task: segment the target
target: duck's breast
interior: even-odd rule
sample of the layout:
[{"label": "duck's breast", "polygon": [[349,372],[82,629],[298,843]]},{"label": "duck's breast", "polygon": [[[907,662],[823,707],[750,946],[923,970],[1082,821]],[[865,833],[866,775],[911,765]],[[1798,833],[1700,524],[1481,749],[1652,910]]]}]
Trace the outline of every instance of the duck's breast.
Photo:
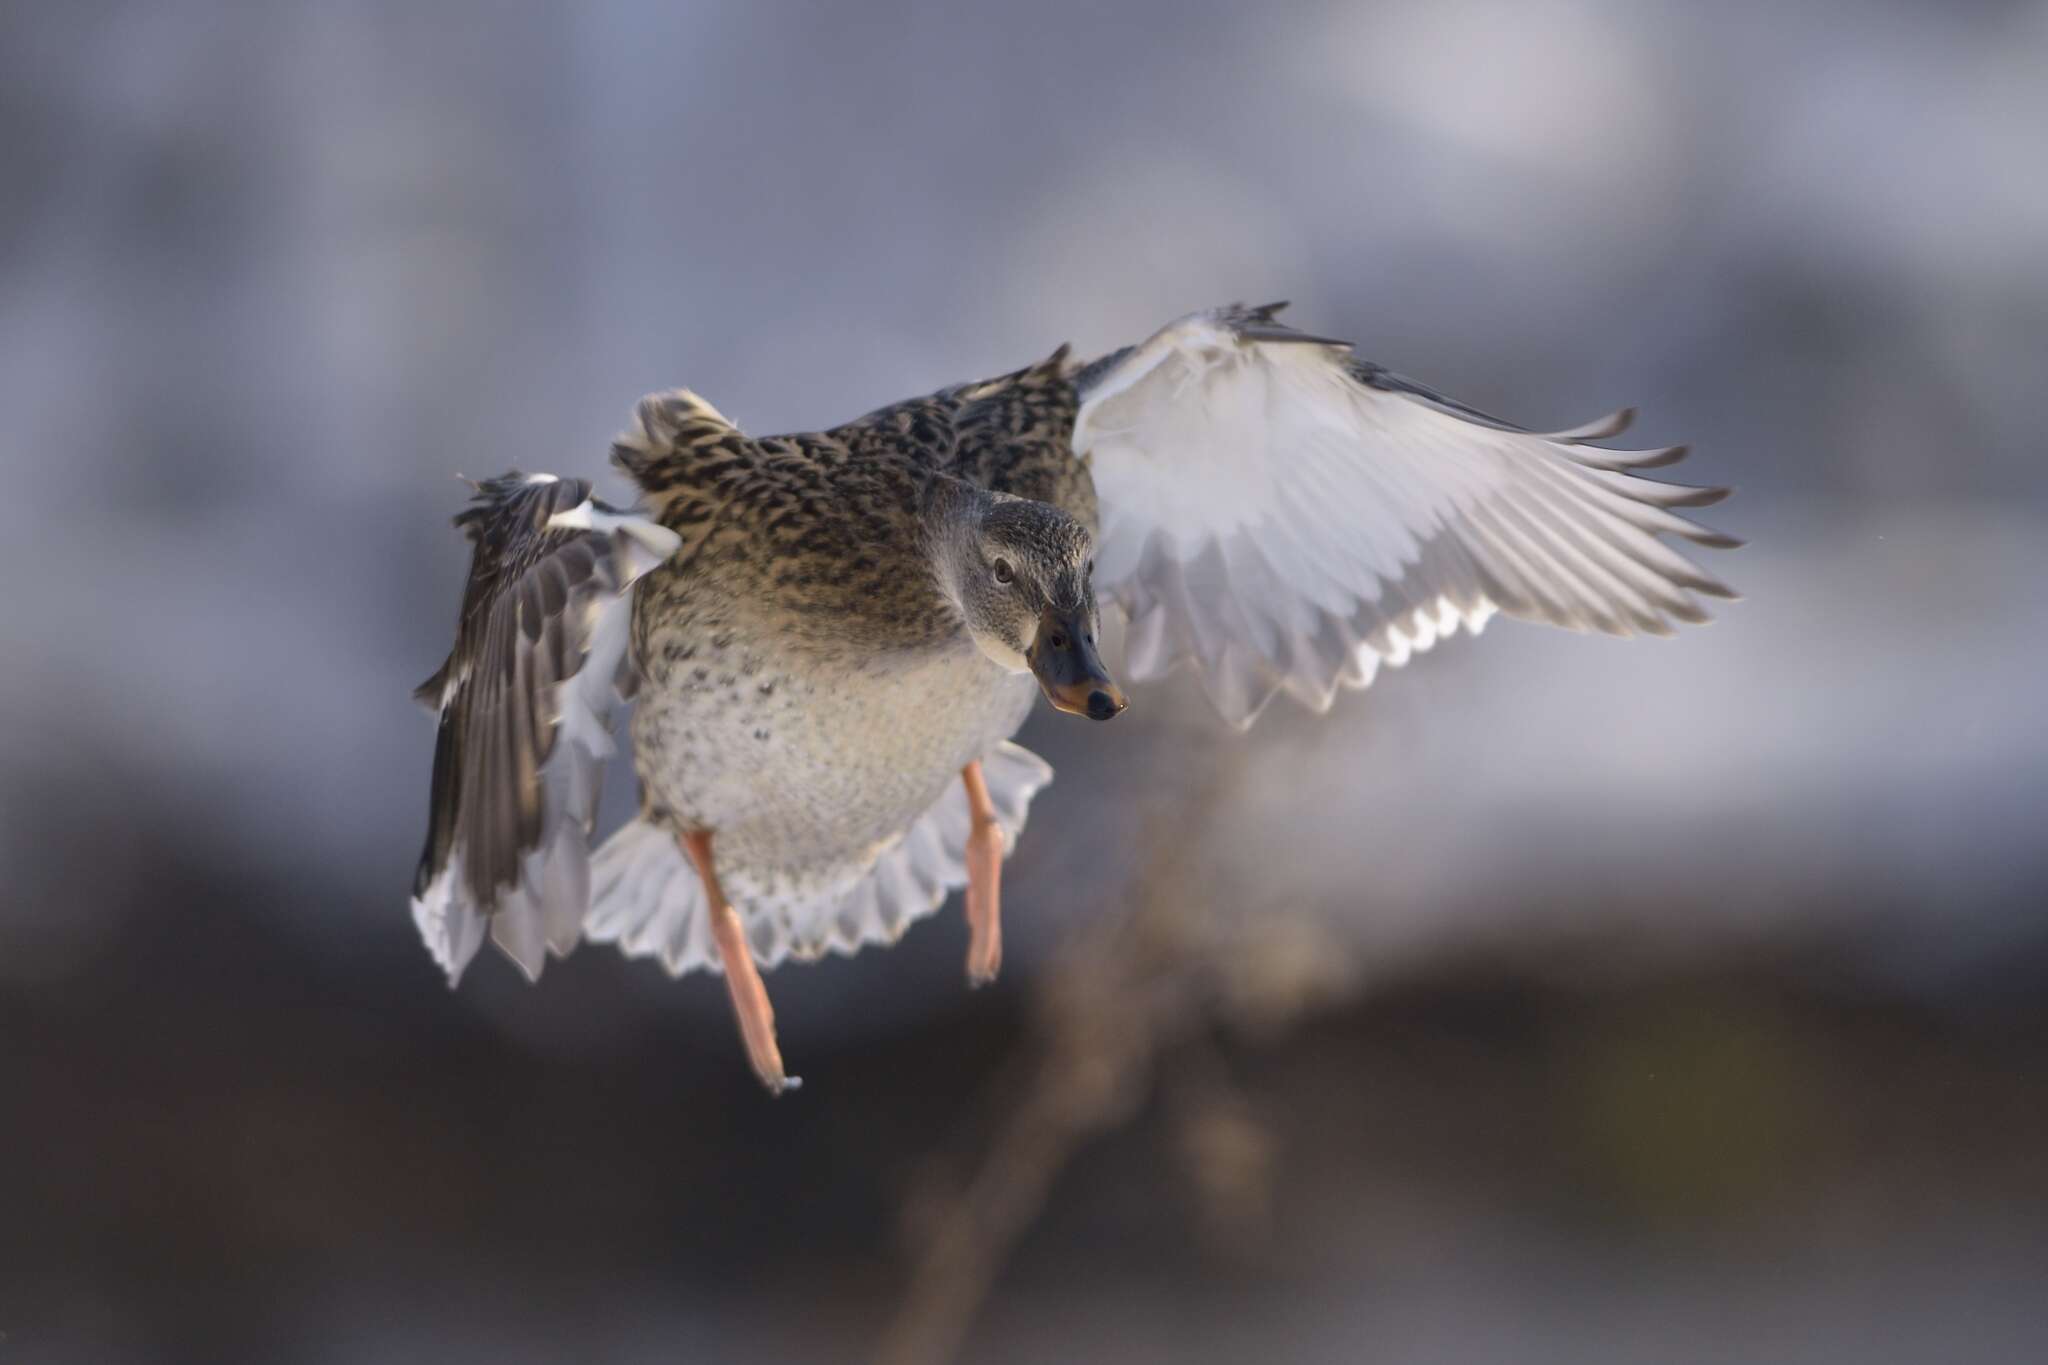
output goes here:
[{"label": "duck's breast", "polygon": [[1009,673],[989,660],[964,636],[933,649],[823,658],[780,651],[772,642],[744,641],[735,634],[722,643],[700,639],[689,657],[663,666],[654,648],[633,724],[636,763],[653,808],[682,830],[711,830],[721,873],[753,887],[807,892],[854,881],[974,761],[1021,727],[1037,689],[1029,676]]}]

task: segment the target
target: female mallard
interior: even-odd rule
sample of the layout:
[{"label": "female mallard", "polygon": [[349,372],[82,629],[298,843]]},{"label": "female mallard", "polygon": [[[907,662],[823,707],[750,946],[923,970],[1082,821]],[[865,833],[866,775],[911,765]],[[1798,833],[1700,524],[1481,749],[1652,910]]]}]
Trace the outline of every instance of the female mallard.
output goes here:
[{"label": "female mallard", "polygon": [[[1145,681],[1192,660],[1217,709],[1242,728],[1282,689],[1316,710],[1462,626],[1476,633],[1493,612],[1625,635],[1706,619],[1692,594],[1733,595],[1657,537],[1735,545],[1669,510],[1715,503],[1726,491],[1664,484],[1631,472],[1676,461],[1685,450],[1615,451],[1589,444],[1625,429],[1628,411],[1573,430],[1534,434],[1354,358],[1346,344],[1279,325],[1276,305],[1197,313],[1092,364],[1053,357],[1014,373],[891,406],[830,432],[751,439],[688,391],[646,398],[612,455],[646,500],[645,516],[606,506],[580,481],[514,474],[485,482],[456,521],[476,544],[453,653],[418,694],[440,714],[429,828],[411,909],[430,950],[455,982],[488,934],[531,978],[584,935],[661,959],[669,971],[722,970],[754,1070],[773,1092],[788,1087],[758,966],[888,942],[965,884],[971,981],[988,981],[1000,966],[999,869],[1050,769],[1010,741],[1040,689],[1058,710],[1107,721],[1126,706],[1097,653],[1098,591],[1127,615],[1129,675]],[[612,709],[638,692],[632,736],[641,812],[587,858]]]}]

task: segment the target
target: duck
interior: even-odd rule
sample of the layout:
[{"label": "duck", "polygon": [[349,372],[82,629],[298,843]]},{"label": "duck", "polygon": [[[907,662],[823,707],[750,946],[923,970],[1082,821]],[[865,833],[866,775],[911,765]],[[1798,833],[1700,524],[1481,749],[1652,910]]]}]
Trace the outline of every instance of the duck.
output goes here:
[{"label": "duck", "polygon": [[[1731,548],[1741,542],[1681,515],[1730,492],[1648,478],[1687,449],[1615,449],[1632,408],[1567,430],[1535,431],[1500,419],[1359,357],[1347,341],[1295,329],[1275,305],[1214,307],[1175,320],[1142,341],[1084,361],[1065,346],[1023,369],[887,406],[828,431],[753,438],[687,388],[645,397],[610,454],[638,501],[614,506],[583,479],[517,471],[479,482],[455,522],[473,544],[452,650],[416,695],[437,718],[427,835],[412,890],[412,919],[452,988],[488,939],[531,980],[587,937],[683,973],[722,975],[750,1068],[771,1094],[790,1090],[763,971],[889,943],[964,889],[969,983],[993,981],[1002,963],[1001,872],[1052,769],[1013,740],[1041,696],[1057,712],[1106,724],[1130,704],[1101,646],[1105,610],[1124,621],[1123,680],[1136,686],[1190,668],[1224,723],[1244,730],[1281,694],[1316,712],[1461,630],[1476,636],[1494,614],[1613,635],[1666,635],[1735,593],[1673,545]],[[626,707],[639,810],[597,845],[602,764],[615,757],[614,723]]]}]

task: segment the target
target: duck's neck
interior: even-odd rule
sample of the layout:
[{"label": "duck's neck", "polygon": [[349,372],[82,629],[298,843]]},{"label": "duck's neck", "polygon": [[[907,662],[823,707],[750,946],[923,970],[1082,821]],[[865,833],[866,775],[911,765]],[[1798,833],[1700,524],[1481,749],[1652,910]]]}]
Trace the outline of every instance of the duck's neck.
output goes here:
[{"label": "duck's neck", "polygon": [[961,586],[971,565],[978,561],[977,538],[981,520],[996,495],[961,480],[939,475],[928,488],[920,519],[923,530],[922,549],[929,562],[934,583],[942,597],[962,618]]}]

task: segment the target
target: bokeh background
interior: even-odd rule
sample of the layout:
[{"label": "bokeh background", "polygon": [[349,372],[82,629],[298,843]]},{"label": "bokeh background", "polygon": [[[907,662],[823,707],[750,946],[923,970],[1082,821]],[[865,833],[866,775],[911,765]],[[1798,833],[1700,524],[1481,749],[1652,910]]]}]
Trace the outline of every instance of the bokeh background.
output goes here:
[{"label": "bokeh background", "polygon": [[[0,1361],[1021,1360],[2011,1361],[2048,1355],[2048,706],[2048,8],[2038,3],[1429,0],[1297,5],[83,3],[0,12],[0,811]],[[969,995],[956,905],[886,952],[771,977],[801,1095],[770,1104],[745,1072],[719,985],[586,947],[531,990],[494,956],[448,993],[405,914],[433,746],[408,692],[446,649],[464,565],[455,477],[519,466],[590,474],[640,393],[687,382],[753,431],[804,429],[1075,344],[1105,350],[1196,306],[1284,297],[1301,323],[1490,410],[1552,427],[1635,402],[1649,441],[1694,441],[1687,477],[1742,488],[1712,519],[1754,543],[1713,562],[1748,598],[1673,642],[1613,642],[1497,622],[1311,717],[1279,706],[1244,740],[1211,723],[1193,686],[1155,688],[1105,730],[1040,715],[1023,738],[1061,769],[1010,869],[1008,976]]]}]

